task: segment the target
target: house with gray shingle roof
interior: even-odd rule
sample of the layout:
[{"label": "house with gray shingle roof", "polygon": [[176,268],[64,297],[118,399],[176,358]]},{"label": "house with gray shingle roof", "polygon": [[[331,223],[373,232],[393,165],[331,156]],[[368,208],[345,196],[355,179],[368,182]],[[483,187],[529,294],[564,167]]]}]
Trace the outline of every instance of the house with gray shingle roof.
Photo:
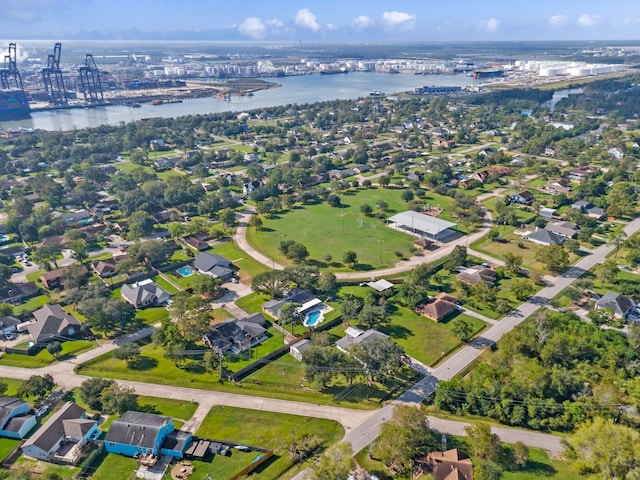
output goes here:
[{"label": "house with gray shingle roof", "polygon": [[49,304],[33,312],[35,318],[35,322],[28,324],[26,327],[33,340],[36,344],[48,342],[57,339],[63,339],[77,335],[80,330],[81,324],[74,316],[63,310],[60,304],[49,305]]},{"label": "house with gray shingle roof", "polygon": [[130,285],[125,283],[121,288],[121,294],[123,298],[137,309],[143,308],[152,305],[160,305],[166,303],[170,298],[170,294],[150,279],[147,279]]},{"label": "house with gray shingle roof", "polygon": [[13,397],[0,397],[0,437],[12,438],[17,439],[22,439],[36,424],[38,419],[33,415],[29,414],[30,408],[28,403],[20,399]]},{"label": "house with gray shingle roof", "polygon": [[85,410],[73,402],[67,402],[46,421],[21,447],[25,456],[49,462],[76,464],[80,460],[84,447],[98,430],[97,422],[88,418]]},{"label": "house with gray shingle roof", "polygon": [[630,298],[621,294],[612,292],[608,292],[595,302],[595,309],[609,309],[613,312],[613,316],[617,319],[621,319],[626,318],[635,306],[635,302]]},{"label": "house with gray shingle roof", "polygon": [[552,245],[562,245],[565,240],[565,238],[558,235],[548,230],[536,228],[536,230],[527,234],[523,237],[526,240],[537,244],[545,246]]}]

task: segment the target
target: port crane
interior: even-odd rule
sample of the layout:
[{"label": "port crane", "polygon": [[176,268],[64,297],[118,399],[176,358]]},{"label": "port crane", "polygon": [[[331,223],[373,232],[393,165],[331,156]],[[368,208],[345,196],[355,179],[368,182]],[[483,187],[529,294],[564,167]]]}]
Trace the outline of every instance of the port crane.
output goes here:
[{"label": "port crane", "polygon": [[47,62],[47,66],[42,71],[43,80],[50,103],[57,106],[68,105],[68,100],[67,93],[64,85],[64,81],[61,69],[60,69],[61,43],[57,42],[54,47],[54,53],[48,55]]},{"label": "port crane", "polygon": [[4,58],[4,64],[2,68],[0,68],[0,87],[3,89],[9,89],[13,88],[23,90],[24,87],[22,78],[17,68],[17,56],[16,43],[9,43],[9,48],[8,53]]},{"label": "port crane", "polygon": [[91,103],[102,102],[104,99],[103,90],[100,77],[100,73],[94,60],[92,54],[87,54],[85,58],[85,63],[78,68],[82,90],[86,102]]}]

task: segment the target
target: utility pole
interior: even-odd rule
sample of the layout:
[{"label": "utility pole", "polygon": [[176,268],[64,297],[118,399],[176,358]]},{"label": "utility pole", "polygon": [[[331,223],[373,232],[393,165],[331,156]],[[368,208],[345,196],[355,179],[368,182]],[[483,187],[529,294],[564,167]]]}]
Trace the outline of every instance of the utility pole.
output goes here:
[{"label": "utility pole", "polygon": [[223,384],[223,355],[222,351],[219,351],[219,383]]}]

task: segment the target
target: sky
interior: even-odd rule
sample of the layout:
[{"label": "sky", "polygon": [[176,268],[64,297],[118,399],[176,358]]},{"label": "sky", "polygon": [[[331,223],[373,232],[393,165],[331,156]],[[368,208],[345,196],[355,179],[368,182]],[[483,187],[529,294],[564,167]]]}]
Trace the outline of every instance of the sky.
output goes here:
[{"label": "sky", "polygon": [[305,0],[33,0],[0,0],[0,37],[10,40],[32,39],[197,40],[252,41],[448,41],[587,40],[640,40],[640,0],[455,0]]}]

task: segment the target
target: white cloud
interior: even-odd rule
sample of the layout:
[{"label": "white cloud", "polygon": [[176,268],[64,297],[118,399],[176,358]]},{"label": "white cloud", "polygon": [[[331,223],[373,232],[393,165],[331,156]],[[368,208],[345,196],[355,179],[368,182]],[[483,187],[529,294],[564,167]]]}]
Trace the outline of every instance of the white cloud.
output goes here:
[{"label": "white cloud", "polygon": [[328,23],[327,25],[326,23],[326,28],[331,31],[334,31],[338,29],[337,25],[336,25],[332,23]]},{"label": "white cloud", "polygon": [[363,30],[371,27],[375,24],[374,20],[369,17],[365,15],[362,15],[357,17],[352,21],[352,25],[355,29],[359,30]]},{"label": "white cloud", "polygon": [[596,24],[599,18],[597,15],[583,14],[581,15],[580,15],[577,21],[577,25],[581,27],[590,27]]},{"label": "white cloud", "polygon": [[320,26],[316,19],[316,17],[310,10],[306,9],[300,9],[296,14],[294,18],[294,24],[299,27],[307,28],[313,31],[318,31],[320,28]]},{"label": "white cloud", "polygon": [[389,29],[396,29],[404,31],[410,30],[414,28],[415,26],[416,15],[404,12],[392,11],[385,11],[382,16],[382,20],[385,25]]},{"label": "white cloud", "polygon": [[284,25],[284,23],[278,19],[276,18],[275,18],[265,21],[265,24],[270,27],[275,28],[282,28]]},{"label": "white cloud", "polygon": [[264,23],[260,18],[256,17],[248,17],[242,22],[237,26],[237,31],[242,34],[249,37],[256,39],[260,39],[264,38],[267,32],[267,29]]},{"label": "white cloud", "polygon": [[492,33],[496,31],[499,27],[500,25],[500,20],[494,17],[484,20],[480,21],[480,28],[486,31],[487,32]]},{"label": "white cloud", "polygon": [[550,26],[555,27],[562,27],[567,25],[570,18],[566,15],[555,15],[550,17],[548,22]]}]

